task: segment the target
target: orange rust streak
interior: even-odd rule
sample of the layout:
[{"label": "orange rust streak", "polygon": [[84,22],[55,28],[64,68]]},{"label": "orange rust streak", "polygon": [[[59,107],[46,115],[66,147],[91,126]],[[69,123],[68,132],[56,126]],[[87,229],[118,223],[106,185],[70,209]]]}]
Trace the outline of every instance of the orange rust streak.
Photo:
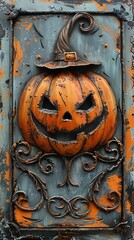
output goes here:
[{"label": "orange rust streak", "polygon": [[107,7],[107,5],[105,4],[100,5],[100,4],[95,1],[94,0],[94,4],[96,5],[98,11],[102,11],[106,9]]},{"label": "orange rust streak", "polygon": [[[109,177],[108,178],[106,181],[111,191],[115,191],[118,192],[119,196],[121,197],[122,186],[121,181],[122,183],[122,179],[117,175],[115,174]],[[108,200],[106,196],[105,200],[101,198],[100,200],[102,200],[102,203],[106,203],[107,204],[111,202],[109,201]],[[116,211],[120,213],[121,211],[121,205],[119,205],[116,209]],[[112,206],[111,204],[110,206]]]},{"label": "orange rust streak", "polygon": [[111,191],[115,191],[119,193],[120,194],[122,190],[121,182],[121,178],[117,175],[115,174],[109,177],[108,178],[106,181]]},{"label": "orange rust streak", "polygon": [[1,67],[0,70],[0,78],[3,78],[5,75],[5,73],[2,69]]},{"label": "orange rust streak", "polygon": [[10,157],[9,152],[6,152],[5,156],[6,155],[5,161],[7,169],[6,171],[5,169],[5,174],[4,178],[6,179],[7,191],[11,190],[10,189],[10,180],[9,182],[10,176],[10,168],[9,170],[10,164]]},{"label": "orange rust streak", "polygon": [[9,0],[9,3],[13,5],[15,4],[14,0]]},{"label": "orange rust streak", "polygon": [[126,170],[128,171],[132,169],[131,168],[134,166],[130,166],[129,162],[130,162],[133,156],[133,152],[132,148],[133,149],[132,147],[134,146],[134,137],[133,139],[131,129],[134,128],[134,114],[133,116],[134,111],[134,107],[133,107],[129,109],[126,115],[126,122],[128,123],[126,127],[126,164],[127,162],[126,166]]},{"label": "orange rust streak", "polygon": [[[117,175],[115,174],[109,177],[108,178],[106,181],[111,191],[114,191],[118,193],[121,198],[122,187],[121,183],[122,179]],[[107,196],[103,197],[102,196],[99,200],[103,202],[101,203],[108,206],[112,206],[112,202],[108,200]],[[121,205],[119,205],[116,209],[117,212],[121,212]]]},{"label": "orange rust streak", "polygon": [[6,99],[9,99],[10,97],[10,90],[8,89],[6,93]]},{"label": "orange rust streak", "polygon": [[132,67],[125,67],[126,74],[127,72],[128,74],[131,78],[131,83],[133,88],[133,78],[130,76],[134,76],[134,70],[132,69],[130,68]]},{"label": "orange rust streak", "polygon": [[[30,227],[32,225],[32,221],[30,219],[32,216],[32,212],[30,211],[23,211],[19,209],[19,208],[15,206],[14,211],[14,213],[15,219],[20,226],[25,227]],[[29,206],[28,207],[28,202],[24,202],[23,205],[23,207],[28,208]]]},{"label": "orange rust streak", "polygon": [[100,211],[91,201],[90,205],[90,209],[91,209],[88,215],[88,220],[92,221],[91,222],[84,225],[86,227],[108,227],[108,225],[106,225],[106,224],[102,222],[102,219],[101,221],[97,215],[98,215]]},{"label": "orange rust streak", "polygon": [[27,31],[29,31],[33,25],[31,22],[26,28]]},{"label": "orange rust streak", "polygon": [[3,111],[1,114],[2,119],[3,118],[7,116],[6,115]]},{"label": "orange rust streak", "polygon": [[42,225],[38,225],[37,228],[44,228],[44,226]]},{"label": "orange rust streak", "polygon": [[0,125],[0,129],[3,129],[3,127],[4,126]]},{"label": "orange rust streak", "polygon": [[15,27],[21,29],[22,27],[26,27],[28,23],[28,19],[26,18],[27,19],[23,19],[23,21],[19,21],[17,22]]},{"label": "orange rust streak", "polygon": [[20,73],[19,68],[22,62],[23,58],[23,52],[19,41],[18,40],[14,40],[14,50],[15,54],[14,65],[13,73],[15,77],[16,76],[20,75]]},{"label": "orange rust streak", "polygon": [[126,209],[128,214],[132,213],[131,210],[131,203],[128,201],[125,202]]},{"label": "orange rust streak", "polygon": [[[109,200],[107,195],[103,195],[105,196],[100,197],[98,200],[101,206],[108,208],[109,207],[114,207],[115,206],[114,202],[113,202]],[[120,213],[121,211],[121,205],[119,205],[116,209],[116,211]]]},{"label": "orange rust streak", "polygon": [[[104,31],[108,33],[116,40],[119,38],[119,34],[116,34],[114,33],[112,28],[108,26],[101,23],[98,23],[98,26],[104,30]],[[117,49],[119,50],[118,47]]]}]

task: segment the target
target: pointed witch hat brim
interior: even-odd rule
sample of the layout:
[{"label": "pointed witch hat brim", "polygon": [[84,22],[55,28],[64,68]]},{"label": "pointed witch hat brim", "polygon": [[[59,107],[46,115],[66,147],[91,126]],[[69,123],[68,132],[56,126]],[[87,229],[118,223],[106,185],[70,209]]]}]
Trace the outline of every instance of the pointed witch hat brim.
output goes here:
[{"label": "pointed witch hat brim", "polygon": [[90,14],[86,13],[77,13],[67,24],[62,30],[58,38],[55,53],[55,57],[53,61],[48,62],[40,64],[36,64],[36,66],[40,67],[44,67],[48,69],[59,69],[71,67],[76,67],[94,65],[99,65],[102,63],[100,62],[96,62],[83,60],[76,52],[72,51],[71,47],[69,45],[69,37],[72,31],[74,25],[78,19],[83,18],[87,19],[89,21],[89,25],[88,27],[84,27],[84,23],[80,23],[80,27],[81,31],[86,32],[90,31],[93,29],[94,25],[94,19]]}]

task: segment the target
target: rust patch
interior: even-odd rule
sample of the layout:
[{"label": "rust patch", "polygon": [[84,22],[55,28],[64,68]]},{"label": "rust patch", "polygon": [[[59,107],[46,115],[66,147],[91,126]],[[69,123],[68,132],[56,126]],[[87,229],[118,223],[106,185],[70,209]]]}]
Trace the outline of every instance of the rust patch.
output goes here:
[{"label": "rust patch", "polygon": [[[108,197],[108,195],[105,195],[99,198],[99,202],[101,205],[102,206],[107,208],[111,207],[110,208],[115,206],[114,202],[111,201]],[[121,206],[118,206],[116,210],[116,211],[121,212]]]},{"label": "rust patch", "polygon": [[10,94],[10,90],[8,89],[6,93],[6,99],[9,99],[11,95]]},{"label": "rust patch", "polygon": [[15,1],[13,0],[9,0],[9,3],[13,5],[15,4]]},{"label": "rust patch", "polygon": [[40,224],[40,225],[37,226],[37,228],[44,228],[44,226]]},{"label": "rust patch", "polygon": [[91,222],[84,225],[86,227],[107,227],[109,226],[105,224],[102,220],[101,218],[101,221],[97,215],[98,215],[100,211],[91,201],[90,206],[90,211],[88,217],[89,218],[85,218],[87,219],[83,221],[85,221],[90,220]]},{"label": "rust patch", "polygon": [[121,179],[118,175],[115,174],[113,175],[109,177],[108,177],[107,181],[106,181],[111,191],[115,191],[119,193],[120,195],[122,190],[122,185],[121,184],[122,180]]},{"label": "rust patch", "polygon": [[6,152],[5,157],[6,155],[5,163],[6,161],[7,170],[5,170],[5,176],[7,187],[7,191],[10,191],[10,180],[9,182],[10,176],[10,167],[9,169],[10,165],[10,157],[9,152]]},{"label": "rust patch", "polygon": [[125,203],[126,210],[129,215],[131,212],[131,203],[127,200]]},{"label": "rust patch", "polygon": [[27,25],[26,30],[28,31],[32,28],[33,24],[31,23]]},{"label": "rust patch", "polygon": [[[110,191],[114,191],[118,193],[121,199],[122,185],[122,179],[117,175],[115,174],[109,177],[108,178],[106,182],[107,182],[108,186],[110,189]],[[103,198],[100,199],[102,202],[103,205],[105,201],[106,206],[107,204],[111,206],[111,201],[108,200],[107,195],[104,200]],[[116,211],[120,213],[121,211],[121,205],[119,205],[116,209]]]},{"label": "rust patch", "polygon": [[[32,216],[32,212],[30,211],[23,211],[17,207],[15,205],[14,210],[14,215],[15,219],[20,226],[24,227],[28,227],[32,226],[32,221],[30,219]],[[28,202],[23,202],[23,207],[28,208],[29,206]],[[19,200],[21,200],[21,196],[20,195]]]},{"label": "rust patch", "polygon": [[16,23],[15,27],[19,29],[23,29],[21,28],[24,27],[26,28],[28,24],[28,19],[26,18],[20,21],[18,20]]},{"label": "rust patch", "polygon": [[107,9],[107,4],[104,4],[104,3],[101,5],[95,1],[94,0],[94,4],[96,5],[98,11],[102,11],[106,9]]},{"label": "rust patch", "polygon": [[0,79],[2,79],[5,75],[5,73],[1,67],[0,69]]},{"label": "rust patch", "polygon": [[2,118],[5,118],[6,116],[5,112],[2,112],[1,115]]},{"label": "rust patch", "polygon": [[134,70],[130,67],[125,67],[126,74],[127,72],[130,77],[131,81],[131,85],[133,88],[134,82]]},{"label": "rust patch", "polygon": [[134,146],[134,139],[133,139],[131,130],[134,128],[134,114],[133,116],[134,111],[134,107],[133,107],[129,109],[126,115],[126,119],[128,119],[128,125],[126,129],[126,164],[127,162],[126,166],[126,170],[128,171],[132,170],[130,169],[134,167],[132,166],[130,166],[130,162],[133,157],[133,151],[132,147]]},{"label": "rust patch", "polygon": [[3,127],[4,126],[0,125],[0,129],[3,129]]},{"label": "rust patch", "polygon": [[[117,41],[119,39],[120,41],[119,34],[114,33],[112,28],[108,26],[101,23],[96,24],[102,29],[103,29],[104,32],[109,33],[112,37],[113,39]],[[117,49],[119,50],[118,47]],[[106,44],[105,43],[105,45],[106,45]]]},{"label": "rust patch", "polygon": [[20,75],[20,71],[19,68],[22,62],[23,58],[23,52],[19,41],[14,39],[14,54],[15,52],[14,59],[14,67],[13,72],[14,76],[19,76]]}]

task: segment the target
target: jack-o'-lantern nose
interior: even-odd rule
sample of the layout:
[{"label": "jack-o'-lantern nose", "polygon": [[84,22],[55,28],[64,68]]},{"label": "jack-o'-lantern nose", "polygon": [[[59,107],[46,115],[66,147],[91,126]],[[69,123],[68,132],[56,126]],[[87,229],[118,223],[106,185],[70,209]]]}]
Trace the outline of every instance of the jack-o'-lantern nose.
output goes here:
[{"label": "jack-o'-lantern nose", "polygon": [[70,120],[68,121],[72,120],[72,118],[71,114],[67,111],[66,111],[63,116],[63,120],[65,121]]}]

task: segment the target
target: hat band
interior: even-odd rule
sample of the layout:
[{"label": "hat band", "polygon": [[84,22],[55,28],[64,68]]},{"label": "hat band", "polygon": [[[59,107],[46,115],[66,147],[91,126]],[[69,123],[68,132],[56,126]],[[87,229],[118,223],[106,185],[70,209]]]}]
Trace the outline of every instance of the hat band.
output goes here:
[{"label": "hat band", "polygon": [[55,60],[58,61],[70,62],[74,62],[78,61],[77,53],[75,52],[66,52],[62,53],[58,53],[58,55],[56,52],[56,55]]}]

